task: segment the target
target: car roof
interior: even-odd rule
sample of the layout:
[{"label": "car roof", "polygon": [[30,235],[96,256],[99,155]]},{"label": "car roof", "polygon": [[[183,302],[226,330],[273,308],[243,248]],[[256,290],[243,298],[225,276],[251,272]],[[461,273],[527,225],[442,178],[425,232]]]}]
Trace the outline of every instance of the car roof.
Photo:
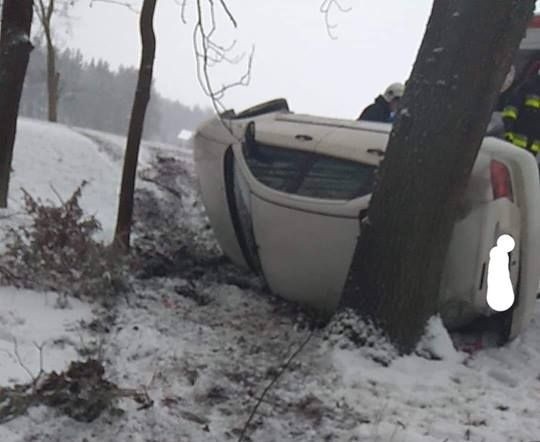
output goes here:
[{"label": "car roof", "polygon": [[304,114],[297,114],[286,112],[278,112],[250,119],[255,122],[255,139],[260,143],[312,152],[365,163],[378,166],[385,150],[389,134],[392,128],[390,124],[322,117]]},{"label": "car roof", "polygon": [[363,131],[369,131],[386,134],[390,133],[392,127],[390,123],[386,123],[341,119],[317,116],[305,114],[283,113],[275,113],[275,121],[296,122],[323,127],[338,128],[344,128]]}]

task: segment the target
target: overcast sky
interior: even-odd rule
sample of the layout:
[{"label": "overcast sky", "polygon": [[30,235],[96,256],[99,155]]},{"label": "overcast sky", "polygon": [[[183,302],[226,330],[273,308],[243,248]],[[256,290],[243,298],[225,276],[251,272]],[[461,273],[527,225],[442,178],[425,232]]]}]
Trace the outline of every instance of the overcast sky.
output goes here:
[{"label": "overcast sky", "polygon": [[[346,14],[334,9],[329,18],[338,27],[334,30],[337,40],[329,39],[323,17],[319,10],[322,0],[228,0],[228,4],[238,23],[237,31],[221,15],[218,19],[217,41],[225,46],[237,39],[237,54],[250,51],[251,45],[255,46],[251,84],[228,93],[224,100],[227,107],[238,110],[272,98],[286,97],[293,111],[354,119],[390,82],[407,80],[427,22],[432,0],[342,0],[342,4],[353,8]],[[173,0],[159,0],[155,20],[157,43],[155,78],[158,91],[167,97],[180,100],[183,104],[208,106],[209,102],[197,82],[192,37],[195,15],[193,0],[188,0],[187,24],[182,24],[179,5]],[[63,37],[65,47],[80,48],[85,56],[105,59],[114,67],[121,65],[138,65],[139,55],[138,16],[123,7],[97,3],[88,8],[89,0],[82,0],[73,12],[74,18],[69,37]],[[241,76],[245,69],[245,63],[227,69],[222,67],[212,73],[213,82],[218,86]]]}]

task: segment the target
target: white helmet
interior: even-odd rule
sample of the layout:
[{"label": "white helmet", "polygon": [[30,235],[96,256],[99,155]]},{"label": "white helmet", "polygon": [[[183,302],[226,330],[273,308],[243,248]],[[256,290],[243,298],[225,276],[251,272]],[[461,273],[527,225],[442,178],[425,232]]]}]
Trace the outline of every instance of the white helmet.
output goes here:
[{"label": "white helmet", "polygon": [[398,98],[398,99],[402,97],[404,93],[405,87],[402,83],[398,83],[396,82],[387,87],[387,88],[384,93],[383,96],[387,102],[390,102],[395,99]]}]

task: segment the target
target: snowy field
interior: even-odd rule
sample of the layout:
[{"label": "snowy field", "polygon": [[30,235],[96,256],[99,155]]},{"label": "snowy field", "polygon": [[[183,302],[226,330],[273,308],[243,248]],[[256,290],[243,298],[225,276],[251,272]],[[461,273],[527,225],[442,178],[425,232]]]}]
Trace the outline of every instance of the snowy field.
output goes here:
[{"label": "snowy field", "polygon": [[[0,287],[0,399],[3,387],[30,380],[42,367],[45,371],[65,369],[71,360],[84,358],[93,348],[103,360],[107,378],[122,388],[145,390],[153,404],[143,410],[127,398],[118,401],[123,413],[105,413],[90,423],[81,423],[61,414],[54,408],[41,406],[0,425],[0,442],[81,442],[217,442],[238,440],[258,398],[290,357],[303,343],[307,343],[266,395],[245,434],[244,441],[261,442],[299,441],[344,442],[362,441],[401,442],[527,442],[540,441],[540,321],[536,318],[521,336],[504,347],[484,349],[470,355],[456,351],[442,326],[436,322],[429,328],[433,336],[424,342],[440,360],[429,360],[416,355],[394,359],[388,367],[373,361],[373,355],[392,358],[385,346],[355,349],[325,330],[310,331],[306,317],[296,308],[261,291],[259,282],[220,259],[193,185],[193,164],[188,150],[149,143],[142,148],[140,192],[136,238],[161,238],[163,250],[176,246],[172,231],[156,232],[164,219],[188,232],[199,250],[195,259],[188,249],[176,269],[135,281],[132,291],[117,299],[112,309],[74,299],[59,303],[57,294]],[[19,123],[9,210],[0,211],[1,228],[23,221],[20,213],[20,187],[41,198],[56,200],[68,197],[83,178],[90,182],[81,202],[87,211],[96,214],[103,226],[102,238],[109,239],[113,230],[124,140],[116,136],[24,119]],[[179,163],[178,178],[168,176],[160,166]],[[159,201],[157,205],[148,207],[150,192]]]}]

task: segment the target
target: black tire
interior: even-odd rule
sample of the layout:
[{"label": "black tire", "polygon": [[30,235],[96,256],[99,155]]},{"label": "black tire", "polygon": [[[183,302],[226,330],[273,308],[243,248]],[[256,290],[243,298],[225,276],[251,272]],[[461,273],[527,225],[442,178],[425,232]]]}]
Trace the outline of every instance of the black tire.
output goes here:
[{"label": "black tire", "polygon": [[237,119],[250,118],[269,113],[273,112],[282,111],[289,111],[289,107],[286,99],[279,98],[277,99],[271,100],[257,105],[249,108],[241,112],[234,117]]}]

